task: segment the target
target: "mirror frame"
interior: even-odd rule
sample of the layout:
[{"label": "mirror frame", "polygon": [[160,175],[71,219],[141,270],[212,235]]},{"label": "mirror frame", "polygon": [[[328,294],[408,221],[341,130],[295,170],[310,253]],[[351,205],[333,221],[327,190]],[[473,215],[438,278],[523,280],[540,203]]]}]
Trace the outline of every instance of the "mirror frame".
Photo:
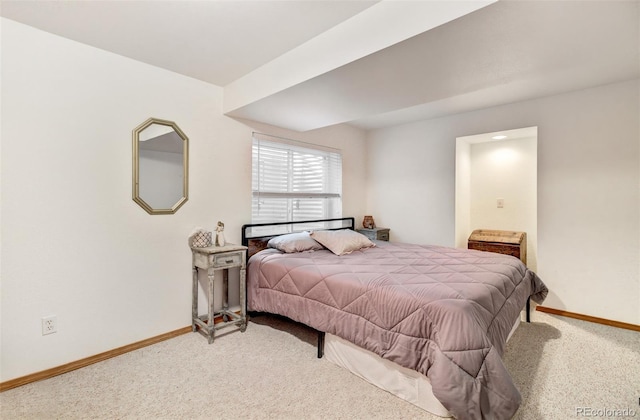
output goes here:
[{"label": "mirror frame", "polygon": [[[178,209],[188,201],[188,166],[189,160],[188,145],[189,141],[188,138],[175,122],[154,118],[149,118],[133,130],[133,191],[132,196],[133,200],[151,215],[170,214],[175,214]],[[172,128],[183,141],[183,195],[171,208],[163,209],[156,209],[152,207],[139,196],[139,169],[140,171],[139,159],[140,155],[139,144],[140,133],[153,124],[165,125]]]}]

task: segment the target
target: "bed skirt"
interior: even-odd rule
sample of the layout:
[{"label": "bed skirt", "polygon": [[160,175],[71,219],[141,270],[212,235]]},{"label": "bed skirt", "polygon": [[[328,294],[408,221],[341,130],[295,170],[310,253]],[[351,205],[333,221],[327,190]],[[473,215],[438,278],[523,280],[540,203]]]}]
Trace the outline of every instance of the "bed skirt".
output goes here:
[{"label": "bed skirt", "polygon": [[[416,371],[403,367],[391,361],[382,358],[374,353],[359,347],[337,336],[327,333],[324,339],[324,357],[330,362],[347,370],[377,387],[390,393],[432,414],[442,417],[454,417],[440,402],[433,394],[429,379]],[[518,318],[509,335],[509,340],[522,320]]]}]

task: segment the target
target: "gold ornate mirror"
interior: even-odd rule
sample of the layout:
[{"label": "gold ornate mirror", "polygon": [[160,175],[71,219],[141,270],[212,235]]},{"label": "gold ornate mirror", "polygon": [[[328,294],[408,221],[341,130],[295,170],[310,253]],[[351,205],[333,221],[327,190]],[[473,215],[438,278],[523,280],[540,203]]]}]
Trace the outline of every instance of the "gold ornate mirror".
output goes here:
[{"label": "gold ornate mirror", "polygon": [[174,214],[188,199],[188,138],[174,122],[154,118],[150,118],[133,130],[133,200],[150,214]]}]

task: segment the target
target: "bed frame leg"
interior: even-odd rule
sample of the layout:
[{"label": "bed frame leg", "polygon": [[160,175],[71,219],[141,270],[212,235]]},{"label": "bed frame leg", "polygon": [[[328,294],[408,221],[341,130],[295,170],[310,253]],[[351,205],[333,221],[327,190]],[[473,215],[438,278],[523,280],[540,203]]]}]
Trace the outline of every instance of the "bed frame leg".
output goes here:
[{"label": "bed frame leg", "polygon": [[530,323],[530,298],[528,298],[526,302],[526,322],[529,323]]},{"label": "bed frame leg", "polygon": [[318,331],[318,341],[317,354],[317,358],[322,358],[324,353],[324,352],[325,332]]}]

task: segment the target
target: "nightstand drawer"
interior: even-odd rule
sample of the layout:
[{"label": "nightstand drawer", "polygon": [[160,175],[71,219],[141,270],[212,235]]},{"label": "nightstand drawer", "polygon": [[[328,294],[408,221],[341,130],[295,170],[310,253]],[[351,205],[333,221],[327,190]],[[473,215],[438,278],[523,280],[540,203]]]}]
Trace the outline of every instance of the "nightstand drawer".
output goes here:
[{"label": "nightstand drawer", "polygon": [[364,228],[362,229],[358,229],[357,231],[365,236],[371,240],[376,240],[389,241],[389,234],[390,228]]},{"label": "nightstand drawer", "polygon": [[387,230],[385,231],[378,232],[377,237],[378,240],[387,241],[389,241],[389,231]]},{"label": "nightstand drawer", "polygon": [[240,266],[242,262],[242,256],[240,252],[230,253],[216,254],[212,255],[213,259],[212,264],[213,267],[217,268],[231,266]]}]

